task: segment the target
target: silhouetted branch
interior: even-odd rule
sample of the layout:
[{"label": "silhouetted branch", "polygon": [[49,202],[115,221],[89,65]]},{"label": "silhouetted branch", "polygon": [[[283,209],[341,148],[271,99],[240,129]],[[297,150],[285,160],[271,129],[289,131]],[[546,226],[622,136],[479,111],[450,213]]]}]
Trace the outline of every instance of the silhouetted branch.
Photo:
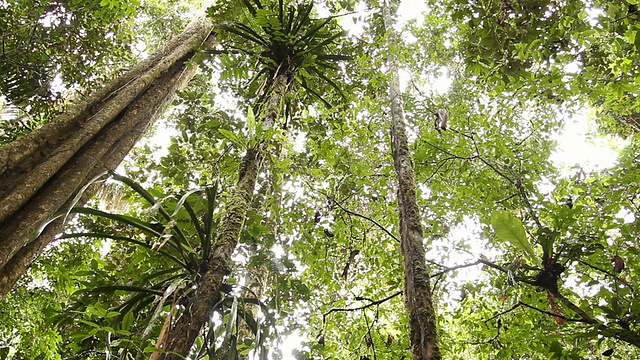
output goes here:
[{"label": "silhouetted branch", "polygon": [[382,230],[397,242],[401,241],[395,236],[391,233],[384,227],[375,220],[365,215],[360,214],[350,210],[344,207],[334,199],[326,194],[322,194],[324,195],[331,201],[340,208],[340,209],[348,214],[362,218],[368,220]]},{"label": "silhouetted branch", "polygon": [[[399,291],[385,298],[376,301],[372,301],[368,304],[362,306],[351,308],[332,308],[327,312],[323,314],[323,324],[324,324],[327,316],[334,312],[349,312],[367,309],[367,308],[381,304],[393,298],[402,294],[402,291]],[[358,297],[357,296],[356,300],[363,300],[366,298]]]},{"label": "silhouetted branch", "polygon": [[520,301],[510,308],[501,312],[486,320],[484,320],[485,323],[493,320],[501,316],[509,313],[515,310],[520,307],[526,307],[539,312],[543,314],[562,319],[569,322],[575,322],[592,323],[587,321],[582,318],[576,319],[567,317],[563,315],[544,310],[529,304]]}]

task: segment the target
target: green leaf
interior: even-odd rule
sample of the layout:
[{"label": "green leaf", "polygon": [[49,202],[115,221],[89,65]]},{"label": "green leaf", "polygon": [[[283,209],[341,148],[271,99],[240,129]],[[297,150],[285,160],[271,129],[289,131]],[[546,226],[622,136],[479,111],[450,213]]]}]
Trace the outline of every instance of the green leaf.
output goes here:
[{"label": "green leaf", "polygon": [[99,329],[100,327],[99,325],[93,322],[87,320],[79,319],[77,321],[86,325]]},{"label": "green leaf", "polygon": [[520,220],[509,212],[504,210],[495,210],[491,216],[491,224],[495,232],[497,239],[503,241],[508,241],[517,248],[524,251],[527,256],[532,260],[536,260],[535,252],[526,237],[526,232]]},{"label": "green leaf", "polygon": [[549,348],[549,351],[554,355],[552,355],[554,359],[558,359],[562,358],[563,351],[563,347],[562,346],[558,341],[553,341],[555,342],[552,342]]},{"label": "green leaf", "polygon": [[129,330],[133,324],[134,318],[133,313],[131,312],[127,312],[129,313],[126,313],[122,320],[121,325],[121,329],[124,330]]},{"label": "green leaf", "polygon": [[225,129],[218,129],[218,130],[222,136],[231,142],[237,147],[240,149],[246,149],[247,147],[246,141],[242,139],[233,132]]},{"label": "green leaf", "polygon": [[634,41],[634,45],[636,49],[640,49],[640,31],[637,31],[635,35]]},{"label": "green leaf", "polygon": [[256,120],[255,115],[251,106],[249,106],[247,112],[247,123],[249,135],[249,139],[253,139],[256,133]]}]

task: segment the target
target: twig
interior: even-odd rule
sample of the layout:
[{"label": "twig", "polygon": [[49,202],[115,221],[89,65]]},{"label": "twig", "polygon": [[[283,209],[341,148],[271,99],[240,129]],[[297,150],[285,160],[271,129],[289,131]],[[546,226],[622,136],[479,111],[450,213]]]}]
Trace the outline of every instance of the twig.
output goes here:
[{"label": "twig", "polygon": [[[481,264],[488,266],[501,272],[508,274],[510,271],[506,268],[491,262],[485,259],[479,259],[472,263],[464,264],[448,267],[439,265],[444,268],[442,271],[435,273],[430,276],[431,278],[444,275],[448,272],[459,269],[473,266]],[[514,276],[515,281],[526,283],[533,286],[538,286],[535,281],[528,278]],[[540,269],[534,268],[529,269],[532,270],[538,270]]]},{"label": "twig", "polygon": [[520,194],[516,193],[514,194],[513,194],[503,199],[496,201],[497,204],[500,204],[513,198],[519,195]]},{"label": "twig", "polygon": [[553,291],[549,290],[550,293],[555,297],[560,300],[563,304],[569,308],[581,317],[581,321],[590,324],[600,324],[600,322],[593,318],[580,308],[572,302],[557,291]]},{"label": "twig", "polygon": [[521,306],[521,304],[519,303],[517,303],[510,308],[499,313],[495,315],[488,319],[484,320],[484,322],[485,324],[501,316],[509,313],[515,310]]},{"label": "twig", "polygon": [[497,165],[492,163],[480,156],[480,151],[476,139],[471,135],[469,136],[473,143],[476,151],[477,157],[482,162],[489,167],[500,176],[507,180],[510,183],[517,189],[530,215],[538,227],[541,228],[543,227],[528,198],[526,191],[523,187],[521,177],[512,170],[505,166],[506,171],[509,172],[512,177],[510,177],[498,169]]},{"label": "twig", "polygon": [[367,316],[363,316],[367,328],[367,332],[365,335],[366,338],[368,338],[368,341],[371,345],[372,350],[374,359],[372,360],[377,360],[376,349],[374,341],[371,332],[371,330],[376,322],[378,315],[376,310],[376,318],[375,316],[373,320],[370,325]]},{"label": "twig", "polygon": [[510,308],[499,313],[484,321],[486,323],[495,319],[501,316],[509,313],[515,310],[520,307],[526,307],[547,315],[558,318],[562,319],[569,322],[587,322],[582,318],[578,319],[566,317],[566,316],[541,309],[529,304],[520,301],[514,305]]},{"label": "twig", "polygon": [[344,207],[329,195],[323,193],[323,195],[333,202],[336,205],[343,211],[347,213],[348,214],[362,218],[368,220],[382,230],[397,242],[401,241],[395,236],[391,233],[384,227],[375,220],[365,215],[360,214],[350,210]]},{"label": "twig", "polygon": [[621,17],[610,21],[610,23],[612,23],[613,24],[630,17],[630,16],[638,14],[638,13],[640,10],[634,10],[636,11],[631,11],[627,13],[627,15]]},{"label": "twig", "polygon": [[441,168],[447,164],[449,160],[455,160],[455,158],[453,157],[449,157],[442,160],[438,161],[435,170],[433,170],[432,174],[425,178],[425,181],[424,179],[423,184],[429,181],[438,174]]},{"label": "twig", "polygon": [[578,259],[576,261],[592,269],[596,270],[605,274],[613,278],[616,278],[617,276],[613,274],[608,271],[594,265],[588,263],[582,260]]},{"label": "twig", "polygon": [[[372,301],[368,304],[361,306],[353,308],[332,308],[327,312],[323,314],[323,324],[324,324],[327,316],[334,312],[349,312],[367,309],[367,308],[381,304],[397,296],[401,295],[404,291],[399,291],[380,300]],[[356,298],[359,299],[365,299],[363,298]]]},{"label": "twig", "polygon": [[467,264],[463,264],[450,267],[444,267],[444,270],[441,271],[430,275],[431,278],[444,275],[448,272],[462,268],[464,268],[474,266],[479,264],[482,263],[482,260],[478,260],[474,262]]},{"label": "twig", "polygon": [[451,158],[463,160],[472,160],[479,157],[478,153],[477,155],[463,156],[457,155],[450,152],[431,143],[425,140],[421,140],[425,143],[431,147],[447,155]]}]

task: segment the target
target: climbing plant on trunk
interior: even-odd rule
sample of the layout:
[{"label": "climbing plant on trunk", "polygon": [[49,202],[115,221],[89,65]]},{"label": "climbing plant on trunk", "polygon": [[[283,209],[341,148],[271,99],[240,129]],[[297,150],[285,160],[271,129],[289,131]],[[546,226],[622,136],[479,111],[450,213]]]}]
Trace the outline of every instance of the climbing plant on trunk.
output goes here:
[{"label": "climbing plant on trunk", "polygon": [[224,134],[234,143],[244,148],[246,152],[240,165],[238,182],[231,196],[209,258],[201,273],[201,279],[194,294],[185,306],[189,311],[182,312],[172,327],[160,358],[167,359],[176,359],[187,356],[205,324],[209,322],[210,317],[221,297],[220,291],[226,276],[233,272],[232,256],[251,205],[255,187],[262,163],[270,158],[279,146],[272,138],[282,138],[275,129],[286,127],[286,123],[280,121],[289,117],[294,100],[292,96],[298,84],[310,94],[329,104],[321,95],[322,90],[311,86],[311,81],[318,77],[339,92],[339,87],[327,75],[339,69],[331,61],[348,59],[344,56],[328,54],[326,49],[342,35],[341,31],[331,32],[332,18],[315,20],[310,17],[313,7],[312,3],[295,6],[285,5],[282,0],[275,4],[275,10],[271,10],[258,0],[245,2],[248,15],[247,23],[229,22],[217,27],[231,35],[223,48],[211,52],[222,54],[239,53],[253,57],[260,66],[249,85],[259,84],[255,109],[259,116],[255,120],[251,109],[248,115],[249,140],[242,140],[241,136],[231,133]]},{"label": "climbing plant on trunk", "polygon": [[389,96],[391,120],[392,155],[398,181],[397,192],[401,242],[401,251],[403,258],[405,281],[404,289],[405,303],[409,318],[411,345],[411,351],[414,360],[433,360],[441,358],[436,335],[436,318],[430,285],[430,276],[425,264],[425,247],[423,241],[423,231],[421,223],[420,209],[417,203],[415,178],[412,159],[408,144],[406,127],[400,93],[398,67],[391,48],[394,38],[391,16],[388,5],[385,1],[383,5],[383,12],[388,51],[387,64],[389,71]]},{"label": "climbing plant on trunk", "polygon": [[186,64],[196,53],[196,49],[204,44],[212,30],[212,20],[202,14],[191,21],[185,31],[126,73],[105,86],[41,128],[5,146],[0,149],[0,181],[3,185],[0,191],[0,299],[4,296],[45,246],[50,243],[65,223],[67,210],[78,201],[77,197],[93,181],[106,171],[115,169],[163,108],[170,102],[175,91],[195,74],[196,67]]}]

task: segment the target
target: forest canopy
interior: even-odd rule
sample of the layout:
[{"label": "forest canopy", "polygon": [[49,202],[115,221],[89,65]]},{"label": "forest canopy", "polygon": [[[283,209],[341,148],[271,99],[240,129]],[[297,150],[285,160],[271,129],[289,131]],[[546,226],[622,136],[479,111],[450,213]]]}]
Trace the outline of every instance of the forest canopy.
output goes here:
[{"label": "forest canopy", "polygon": [[[226,2],[161,0],[0,0],[0,359],[423,359],[637,359],[640,355],[640,177],[637,134],[640,129],[640,8],[635,0],[467,0],[423,1],[247,0]],[[563,162],[561,149],[583,149],[580,164]],[[589,147],[570,143],[581,130]]]}]

